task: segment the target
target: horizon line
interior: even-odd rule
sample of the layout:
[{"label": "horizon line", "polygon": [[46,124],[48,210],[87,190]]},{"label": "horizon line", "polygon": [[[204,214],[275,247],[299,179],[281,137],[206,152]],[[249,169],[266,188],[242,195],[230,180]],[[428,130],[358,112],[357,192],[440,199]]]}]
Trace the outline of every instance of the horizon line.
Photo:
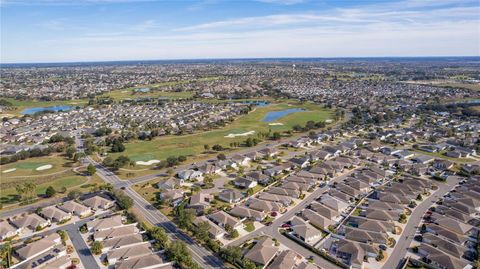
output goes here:
[{"label": "horizon line", "polygon": [[319,57],[315,56],[311,57],[253,57],[231,58],[194,58],[150,59],[140,59],[118,60],[97,60],[75,61],[54,61],[24,62],[8,62],[6,63],[0,62],[0,66],[7,65],[21,65],[44,64],[76,64],[99,63],[110,63],[133,62],[145,62],[178,61],[227,61],[250,60],[291,60],[322,59],[328,60],[331,59],[407,59],[422,58],[426,59],[431,58],[479,58],[480,60],[480,55],[451,55],[447,56],[349,56],[327,57]]}]

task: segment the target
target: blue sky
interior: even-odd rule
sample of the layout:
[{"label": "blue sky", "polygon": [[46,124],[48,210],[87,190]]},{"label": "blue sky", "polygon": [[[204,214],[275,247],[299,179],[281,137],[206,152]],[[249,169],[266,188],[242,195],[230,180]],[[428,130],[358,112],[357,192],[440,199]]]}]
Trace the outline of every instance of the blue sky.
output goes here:
[{"label": "blue sky", "polygon": [[79,61],[215,58],[300,57],[441,56],[451,56],[480,55],[480,0],[409,0],[391,1],[369,0],[242,0],[166,1],[144,0],[0,0],[1,22],[1,50],[0,61],[5,62],[54,62]]}]

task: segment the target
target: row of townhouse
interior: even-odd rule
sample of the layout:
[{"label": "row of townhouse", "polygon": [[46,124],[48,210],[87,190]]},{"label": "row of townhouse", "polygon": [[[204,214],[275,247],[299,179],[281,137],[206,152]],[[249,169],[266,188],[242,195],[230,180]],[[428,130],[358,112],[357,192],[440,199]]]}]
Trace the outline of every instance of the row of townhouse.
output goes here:
[{"label": "row of townhouse", "polygon": [[415,251],[422,261],[439,268],[446,268],[459,269],[472,268],[472,264],[475,258],[478,254],[477,246],[480,242],[478,240],[480,233],[480,221],[479,217],[480,213],[480,189],[478,185],[480,182],[480,178],[476,177],[472,177],[464,181],[448,194],[444,196],[443,200],[425,214],[424,219],[424,224],[420,226],[419,236],[416,236]]},{"label": "row of townhouse", "polygon": [[2,240],[26,233],[42,230],[53,223],[63,223],[75,216],[82,218],[89,216],[94,212],[92,211],[101,209],[104,210],[113,207],[115,202],[100,195],[96,195],[82,201],[81,203],[71,200],[61,204],[44,207],[40,209],[37,213],[33,213],[12,217],[7,220],[2,220],[0,223],[0,237]]},{"label": "row of townhouse", "polygon": [[97,219],[91,222],[87,223],[87,228],[94,241],[102,242],[103,245],[101,259],[105,259],[109,264],[119,269],[138,268],[138,269],[155,268],[171,269],[174,268],[172,263],[168,262],[161,253],[154,250],[150,242],[144,241],[143,232],[137,227],[137,223],[125,223],[125,218],[121,215],[114,215],[108,217]]}]

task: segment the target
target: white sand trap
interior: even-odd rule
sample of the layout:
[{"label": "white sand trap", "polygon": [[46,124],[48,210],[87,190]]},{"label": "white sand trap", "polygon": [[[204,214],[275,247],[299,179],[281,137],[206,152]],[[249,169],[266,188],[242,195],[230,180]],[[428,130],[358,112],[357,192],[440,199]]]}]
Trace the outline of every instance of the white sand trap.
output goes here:
[{"label": "white sand trap", "polygon": [[136,164],[139,165],[149,166],[150,165],[160,163],[160,161],[158,160],[150,160],[148,161],[136,161]]},{"label": "white sand trap", "polygon": [[44,165],[36,168],[35,170],[40,171],[51,169],[53,166],[50,164],[46,164],[48,165]]},{"label": "white sand trap", "polygon": [[332,119],[329,119],[325,120],[325,123],[331,123],[334,121]]},{"label": "white sand trap", "polygon": [[277,122],[275,123],[270,123],[267,125],[272,126],[280,126],[285,124]]},{"label": "white sand trap", "polygon": [[229,135],[223,137],[229,138],[232,138],[246,136],[252,135],[256,132],[252,130],[252,131],[247,132],[239,134],[234,134],[230,133]]},{"label": "white sand trap", "polygon": [[16,168],[12,168],[4,171],[1,172],[4,173],[8,173],[13,172],[17,170]]}]

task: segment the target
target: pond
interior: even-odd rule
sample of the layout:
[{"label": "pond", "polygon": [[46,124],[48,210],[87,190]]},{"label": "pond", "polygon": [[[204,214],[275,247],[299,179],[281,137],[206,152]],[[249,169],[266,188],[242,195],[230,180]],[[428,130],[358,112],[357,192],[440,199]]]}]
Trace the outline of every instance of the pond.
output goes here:
[{"label": "pond", "polygon": [[260,100],[258,101],[243,101],[242,103],[248,104],[252,104],[256,106],[263,107],[269,105],[270,103],[266,101],[262,101]]},{"label": "pond", "polygon": [[274,111],[268,112],[265,116],[262,121],[265,122],[270,122],[278,120],[280,118],[293,113],[299,112],[306,111],[305,109],[301,108],[291,108],[293,109],[289,109],[278,111]]},{"label": "pond", "polygon": [[57,112],[62,111],[67,111],[72,109],[72,106],[62,105],[58,105],[60,106],[41,107],[27,108],[22,111],[21,114],[26,115],[34,114],[38,112],[47,111]]}]

